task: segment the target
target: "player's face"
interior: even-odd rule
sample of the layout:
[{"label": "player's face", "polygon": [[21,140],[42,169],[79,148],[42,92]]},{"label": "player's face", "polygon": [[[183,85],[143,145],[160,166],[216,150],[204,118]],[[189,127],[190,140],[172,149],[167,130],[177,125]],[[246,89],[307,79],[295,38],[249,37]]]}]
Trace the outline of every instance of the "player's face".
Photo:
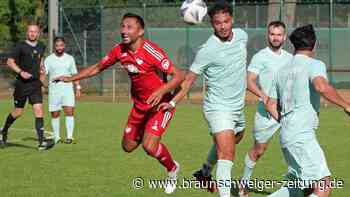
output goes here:
[{"label": "player's face", "polygon": [[55,43],[55,53],[58,55],[62,55],[64,53],[65,47],[65,43],[62,41],[58,41],[56,42]]},{"label": "player's face", "polygon": [[27,32],[27,38],[28,40],[34,42],[35,40],[36,42],[39,36],[39,27],[36,25],[30,25],[29,27],[28,25]]},{"label": "player's face", "polygon": [[227,40],[231,38],[232,34],[233,19],[232,16],[229,15],[229,13],[224,13],[220,12],[216,14],[215,14],[211,20],[211,23],[214,29],[215,33],[215,35],[219,37],[222,40]]},{"label": "player's face", "polygon": [[137,19],[130,17],[131,18],[126,18],[122,21],[121,26],[121,32],[122,43],[127,44],[131,44],[135,43],[138,39],[142,37],[144,33],[144,31],[140,24],[137,21]]},{"label": "player's face", "polygon": [[274,49],[279,49],[281,48],[283,44],[286,39],[285,29],[284,28],[280,26],[274,27],[275,26],[270,26],[268,30],[268,44]]}]

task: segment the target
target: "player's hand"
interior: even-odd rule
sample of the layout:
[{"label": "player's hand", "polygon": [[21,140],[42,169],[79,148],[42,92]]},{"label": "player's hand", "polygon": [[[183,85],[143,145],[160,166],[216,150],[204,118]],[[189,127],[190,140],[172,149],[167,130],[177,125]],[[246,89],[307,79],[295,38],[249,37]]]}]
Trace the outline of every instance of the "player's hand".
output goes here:
[{"label": "player's hand", "polygon": [[163,102],[165,103],[160,103],[162,104],[158,105],[157,110],[160,111],[171,111],[174,107],[169,103],[167,102]]},{"label": "player's hand", "polygon": [[22,71],[18,74],[24,79],[28,79],[32,78],[32,75],[29,73],[25,71]]},{"label": "player's hand", "polygon": [[161,100],[163,96],[163,94],[161,90],[156,90],[158,91],[153,92],[147,100],[147,102],[146,100],[147,104],[149,104],[153,106],[156,106]]},{"label": "player's hand", "polygon": [[79,99],[81,96],[81,90],[76,90],[75,93],[76,98]]},{"label": "player's hand", "polygon": [[262,101],[265,106],[267,105],[269,98],[269,97],[264,94],[263,94],[261,98]]},{"label": "player's hand", "polygon": [[71,82],[70,77],[66,76],[61,76],[56,78],[52,81],[55,83],[60,82],[70,82],[70,80]]}]

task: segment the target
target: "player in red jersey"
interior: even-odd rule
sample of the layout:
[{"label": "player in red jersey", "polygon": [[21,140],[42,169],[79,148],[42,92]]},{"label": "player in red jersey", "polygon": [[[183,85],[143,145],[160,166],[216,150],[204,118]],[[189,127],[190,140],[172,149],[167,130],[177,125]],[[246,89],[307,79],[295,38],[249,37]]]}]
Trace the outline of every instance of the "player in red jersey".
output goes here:
[{"label": "player in red jersey", "polygon": [[[144,150],[151,156],[157,159],[168,171],[168,179],[172,180],[176,180],[180,165],[172,159],[171,155],[165,145],[159,142],[174,114],[175,110],[166,111],[158,109],[158,103],[168,102],[175,105],[171,100],[173,96],[171,92],[179,86],[184,79],[184,72],[177,68],[167,57],[167,56],[159,46],[144,38],[144,21],[139,15],[128,13],[123,16],[121,24],[121,34],[122,42],[116,45],[101,61],[82,70],[77,74],[69,77],[63,76],[56,79],[58,81],[70,82],[94,76],[119,61],[121,65],[127,72],[131,80],[131,92],[134,104],[129,115],[122,142],[122,146],[125,152],[132,152],[142,143]],[[169,183],[165,189],[165,193],[171,193],[176,189],[175,181],[166,181]],[[166,75],[171,75],[172,79],[168,82],[166,80]]]}]

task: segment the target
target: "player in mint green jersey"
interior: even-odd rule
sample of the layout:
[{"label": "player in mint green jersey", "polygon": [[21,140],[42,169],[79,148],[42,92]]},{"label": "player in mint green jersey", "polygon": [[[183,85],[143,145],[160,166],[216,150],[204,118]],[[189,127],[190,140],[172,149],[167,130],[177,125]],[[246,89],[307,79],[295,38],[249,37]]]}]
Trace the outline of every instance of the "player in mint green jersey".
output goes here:
[{"label": "player in mint green jersey", "polygon": [[[291,63],[281,69],[274,78],[274,84],[269,94],[270,99],[267,104],[267,109],[275,119],[280,120],[281,126],[281,130],[280,141],[284,157],[288,165],[288,172],[287,177],[299,180],[300,184],[296,187],[283,187],[269,196],[274,197],[296,197],[300,196],[323,197],[328,197],[331,191],[330,184],[330,178],[331,174],[328,168],[324,153],[317,140],[315,130],[318,128],[320,108],[320,94],[329,101],[343,108],[349,114],[350,110],[350,106],[337,92],[329,83],[327,78],[326,67],[323,62],[313,58],[315,54],[316,36],[312,24],[295,29],[290,36],[291,43],[294,45],[295,53]],[[278,103],[280,110],[277,110]]]},{"label": "player in mint green jersey", "polygon": [[51,113],[51,123],[54,135],[54,140],[57,144],[61,139],[60,134],[60,112],[63,108],[65,115],[65,122],[67,133],[67,137],[65,143],[69,144],[73,143],[74,119],[75,96],[80,97],[80,92],[81,86],[79,85],[79,81],[74,82],[75,84],[75,95],[74,92],[73,83],[53,82],[54,79],[59,76],[70,76],[77,73],[77,70],[74,58],[70,55],[64,52],[65,46],[65,42],[63,37],[55,37],[54,42],[55,52],[46,58],[44,62],[45,70],[46,73],[49,77],[49,110]]},{"label": "player in mint green jersey", "polygon": [[[200,48],[182,85],[181,91],[168,103],[164,103],[160,106],[164,109],[170,109],[187,94],[198,75],[202,75],[206,82],[207,87],[203,105],[203,112],[213,139],[214,143],[208,155],[207,161],[200,170],[193,175],[199,180],[206,181],[211,180],[211,171],[217,162],[216,179],[220,197],[229,197],[231,185],[231,172],[235,155],[235,144],[241,139],[245,126],[245,121],[243,112],[246,88],[246,48],[248,37],[244,30],[233,27],[233,11],[231,3],[218,2],[210,9],[209,14],[214,33]],[[217,189],[211,185],[206,185],[211,192]]]},{"label": "player in mint green jersey", "polygon": [[277,130],[280,128],[280,124],[266,112],[265,105],[268,97],[266,95],[271,89],[273,77],[278,70],[290,62],[293,55],[282,49],[282,48],[287,36],[286,27],[284,23],[280,21],[272,21],[267,28],[267,36],[268,46],[254,55],[248,67],[247,84],[247,89],[259,97],[259,101],[255,118],[254,126],[253,130],[254,144],[245,156],[244,171],[241,180],[239,195],[242,197],[248,194],[247,186],[257,161],[264,153],[268,146],[269,141]]}]

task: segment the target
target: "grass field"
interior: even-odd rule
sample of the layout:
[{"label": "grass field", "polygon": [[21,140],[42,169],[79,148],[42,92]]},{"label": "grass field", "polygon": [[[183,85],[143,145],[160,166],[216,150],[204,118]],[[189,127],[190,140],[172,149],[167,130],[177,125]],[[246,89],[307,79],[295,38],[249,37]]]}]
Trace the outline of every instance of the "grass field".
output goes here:
[{"label": "grass field", "polygon": [[[10,146],[0,150],[0,197],[106,197],[135,196],[156,197],[165,195],[161,189],[148,189],[147,181],[151,179],[162,179],[166,175],[164,170],[157,161],[147,156],[141,148],[130,154],[124,153],[120,146],[122,132],[131,104],[94,103],[80,102],[77,107],[75,136],[79,143],[73,145],[59,144],[49,151],[40,152],[36,151],[36,145],[32,114],[28,105],[25,115],[15,122],[9,136]],[[181,166],[180,178],[191,179],[191,175],[202,163],[211,144],[211,139],[208,134],[206,124],[203,119],[200,105],[180,105],[172,122],[163,140]],[[350,147],[349,118],[340,110],[332,107],[322,109],[321,118],[321,127],[318,132],[318,138],[325,152],[333,177],[345,182],[344,188],[333,190],[332,196],[339,197],[348,197],[350,193],[349,183],[350,179]],[[280,179],[287,170],[279,147],[278,136],[275,136],[268,151],[257,165],[252,178],[260,179]],[[242,173],[243,159],[246,152],[252,144],[251,128],[255,106],[247,106],[246,111],[246,118],[247,126],[246,135],[237,149],[237,155],[234,163],[233,176],[237,179]],[[218,196],[196,189],[178,189],[172,196],[203,197]],[[2,101],[0,105],[0,124],[3,124],[4,119],[12,108],[12,102]],[[145,189],[134,190],[132,186],[132,180],[137,177],[142,177],[145,181]],[[255,197],[265,196],[277,188],[251,192],[250,196]],[[50,130],[50,119],[46,117],[45,124],[46,130]],[[65,133],[63,120],[61,117],[61,134]]]}]

